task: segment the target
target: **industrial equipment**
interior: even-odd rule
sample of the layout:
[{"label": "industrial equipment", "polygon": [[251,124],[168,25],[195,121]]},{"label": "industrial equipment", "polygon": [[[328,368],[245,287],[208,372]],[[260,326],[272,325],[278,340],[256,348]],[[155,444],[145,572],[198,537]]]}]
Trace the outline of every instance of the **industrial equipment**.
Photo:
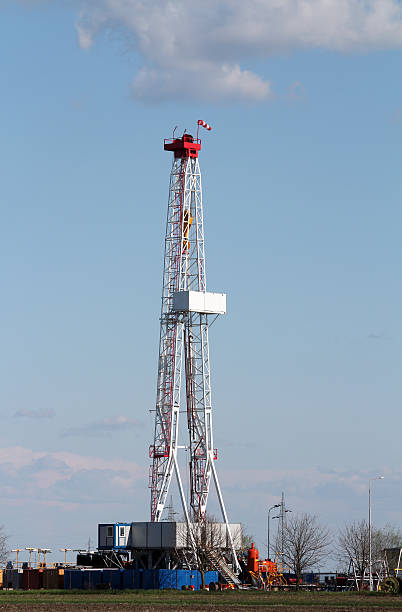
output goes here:
[{"label": "industrial equipment", "polygon": [[[239,569],[225,506],[215,464],[217,452],[213,445],[212,406],[208,333],[211,320],[226,312],[226,297],[223,293],[207,293],[201,175],[198,158],[201,147],[201,141],[198,136],[200,126],[210,130],[210,126],[199,119],[196,138],[185,132],[182,137],[173,137],[164,141],[164,149],[173,153],[173,164],[171,170],[165,242],[159,353],[154,439],[149,452],[152,463],[150,468],[151,510],[151,522],[161,522],[173,474],[176,475],[186,525],[206,520],[207,503],[211,480],[213,478],[232,553],[232,561],[235,569]],[[182,401],[181,395],[182,375],[185,379],[188,438],[186,442],[189,451],[188,474],[190,485],[190,498],[188,507],[178,460],[178,450],[184,447],[179,438],[179,419]]]},{"label": "industrial equipment", "polygon": [[246,577],[251,584],[263,589],[270,590],[273,586],[280,587],[287,585],[281,568],[278,562],[274,562],[269,559],[261,560],[259,558],[259,551],[255,547],[253,542],[247,554]]}]

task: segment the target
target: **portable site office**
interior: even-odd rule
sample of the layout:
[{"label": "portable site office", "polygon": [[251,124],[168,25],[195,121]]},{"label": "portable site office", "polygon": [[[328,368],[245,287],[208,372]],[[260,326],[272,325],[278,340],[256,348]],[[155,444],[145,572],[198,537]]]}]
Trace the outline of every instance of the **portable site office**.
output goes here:
[{"label": "portable site office", "polygon": [[[111,523],[98,525],[98,547],[99,551],[114,550],[174,549],[191,549],[191,534],[197,542],[199,536],[200,525],[192,524],[189,531],[186,522],[133,522],[131,523]],[[210,523],[205,526],[204,538],[208,541],[208,545],[217,549],[225,550],[230,548],[230,542],[225,523]],[[229,524],[229,530],[236,550],[241,548],[242,529],[241,524]]]}]

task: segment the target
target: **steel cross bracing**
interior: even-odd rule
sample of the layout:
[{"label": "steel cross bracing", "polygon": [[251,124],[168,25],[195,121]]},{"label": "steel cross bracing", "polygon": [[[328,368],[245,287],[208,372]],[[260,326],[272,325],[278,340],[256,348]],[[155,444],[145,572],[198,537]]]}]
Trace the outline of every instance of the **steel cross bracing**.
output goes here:
[{"label": "steel cross bracing", "polygon": [[[157,392],[154,442],[150,453],[153,458],[151,473],[151,520],[159,522],[165,505],[173,470],[175,469],[178,479],[179,488],[182,494],[182,485],[177,463],[177,439],[179,419],[184,327],[189,328],[187,317],[172,311],[173,294],[178,291],[190,290],[205,291],[204,241],[203,230],[201,180],[198,159],[184,158],[175,158],[171,171],[165,245],[160,337]],[[192,333],[187,333],[188,338],[192,337]]]},{"label": "steel cross bracing", "polygon": [[189,434],[191,498],[190,503],[194,516],[205,516],[212,467],[213,449],[208,334],[208,315],[199,313],[180,314],[172,311],[173,292],[189,290],[206,291],[204,238],[201,179],[198,159],[186,158],[175,158],[171,172],[165,246],[158,378],[154,444],[151,451],[153,462],[151,474],[151,520],[160,520],[165,504],[173,471],[177,464],[177,435],[179,418],[183,343],[184,339],[187,416]]},{"label": "steel cross bracing", "polygon": [[191,485],[190,502],[193,518],[198,520],[205,517],[211,474],[214,459],[212,425],[210,376],[208,336],[208,315],[199,313],[189,313],[185,322],[185,359],[186,381],[187,416],[190,452],[190,481]]},{"label": "steel cross bracing", "polygon": [[191,520],[205,520],[210,481],[213,476],[224,520],[232,543],[226,511],[214,463],[216,456],[213,446],[212,415],[208,334],[208,314],[204,312],[176,312],[173,308],[173,295],[180,291],[206,292],[204,236],[201,175],[197,156],[179,155],[175,155],[171,171],[165,241],[163,281],[157,390],[154,442],[150,449],[152,463],[150,471],[151,505],[151,521],[160,521],[165,507],[172,475],[176,473],[178,485],[186,521],[190,526],[190,516],[185,496],[176,453],[180,447],[178,437],[183,361],[184,365],[188,432],[189,466]]}]

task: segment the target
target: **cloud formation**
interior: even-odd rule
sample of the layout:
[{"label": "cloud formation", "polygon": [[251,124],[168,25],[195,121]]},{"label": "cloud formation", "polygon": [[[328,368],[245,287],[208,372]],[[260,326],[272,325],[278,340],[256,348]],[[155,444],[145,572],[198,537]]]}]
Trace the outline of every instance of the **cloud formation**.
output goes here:
[{"label": "cloud formation", "polygon": [[0,448],[0,483],[2,490],[3,502],[9,504],[27,503],[32,500],[50,505],[66,507],[70,504],[78,505],[110,500],[117,494],[126,495],[138,486],[144,488],[145,469],[132,462],[119,459],[105,459],[98,457],[81,455],[62,451],[56,452],[37,451],[27,448],[17,446]]},{"label": "cloud formation", "polygon": [[14,417],[19,418],[28,418],[38,420],[52,418],[56,415],[55,411],[51,409],[37,409],[39,410],[20,409],[14,413]]},{"label": "cloud formation", "polygon": [[129,429],[135,429],[140,428],[144,425],[141,420],[131,419],[122,415],[118,416],[96,421],[78,426],[68,428],[62,431],[61,436],[64,437],[79,436],[92,437],[105,436],[116,431],[123,431]]},{"label": "cloud formation", "polygon": [[[61,451],[38,451],[19,446],[0,448],[0,482],[3,504],[12,507],[36,503],[65,510],[85,508],[91,516],[93,504],[112,504],[132,496],[136,498],[135,516],[144,516],[148,496],[147,483],[148,465],[144,458],[144,465],[118,458],[104,458]],[[334,524],[360,517],[366,508],[368,479],[374,475],[372,471],[352,471],[296,467],[292,469],[221,469],[220,474],[222,487],[233,520],[247,520],[260,526],[262,508],[266,508],[277,502],[281,491],[285,491],[289,506],[295,512],[310,512],[320,515],[323,521]],[[402,471],[384,468],[380,471],[386,477],[377,493],[377,504],[376,519],[379,524],[388,521],[395,522],[402,501],[400,484],[402,480]],[[340,502],[343,509],[340,513]],[[180,502],[175,498],[174,503]]]},{"label": "cloud formation", "polygon": [[399,0],[247,0],[178,0],[145,2],[141,0],[76,0],[80,10],[76,25],[80,47],[87,50],[100,32],[120,31],[131,48],[142,57],[143,65],[133,80],[133,93],[137,99],[156,101],[180,98],[207,101],[225,101],[230,100],[260,102],[272,97],[271,83],[248,69],[246,65],[255,60],[265,60],[275,54],[301,49],[324,49],[345,52],[398,48],[402,47],[402,6]]}]

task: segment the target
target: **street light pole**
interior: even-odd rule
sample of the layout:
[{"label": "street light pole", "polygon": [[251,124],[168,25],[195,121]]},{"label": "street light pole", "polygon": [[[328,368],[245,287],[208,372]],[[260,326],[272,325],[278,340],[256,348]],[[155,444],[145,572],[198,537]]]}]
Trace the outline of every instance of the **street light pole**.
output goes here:
[{"label": "street light pole", "polygon": [[293,511],[285,508],[284,504],[280,504],[277,505],[281,508],[280,514],[278,516],[274,516],[273,519],[279,519],[280,523],[278,527],[278,540],[279,538],[279,532],[281,541],[280,543],[282,549],[280,553],[277,549],[277,555],[281,554],[282,556],[282,563],[283,565],[284,545],[284,521],[285,513]]},{"label": "street light pole", "polygon": [[282,556],[284,553],[284,527],[285,513],[290,512],[292,512],[292,510],[288,509],[286,509],[284,505],[283,505],[281,517],[281,529],[282,549]]},{"label": "street light pole", "polygon": [[[368,492],[369,516],[369,591],[373,591],[372,563],[372,523],[371,500],[371,483],[376,480],[380,479],[384,479],[384,476],[378,476],[369,480]],[[363,575],[362,578],[363,580]]]},{"label": "street light pole", "polygon": [[280,507],[280,504],[276,504],[269,508],[268,511],[267,532],[267,550],[268,550],[267,554],[267,558],[270,559],[270,512],[275,508]]}]

